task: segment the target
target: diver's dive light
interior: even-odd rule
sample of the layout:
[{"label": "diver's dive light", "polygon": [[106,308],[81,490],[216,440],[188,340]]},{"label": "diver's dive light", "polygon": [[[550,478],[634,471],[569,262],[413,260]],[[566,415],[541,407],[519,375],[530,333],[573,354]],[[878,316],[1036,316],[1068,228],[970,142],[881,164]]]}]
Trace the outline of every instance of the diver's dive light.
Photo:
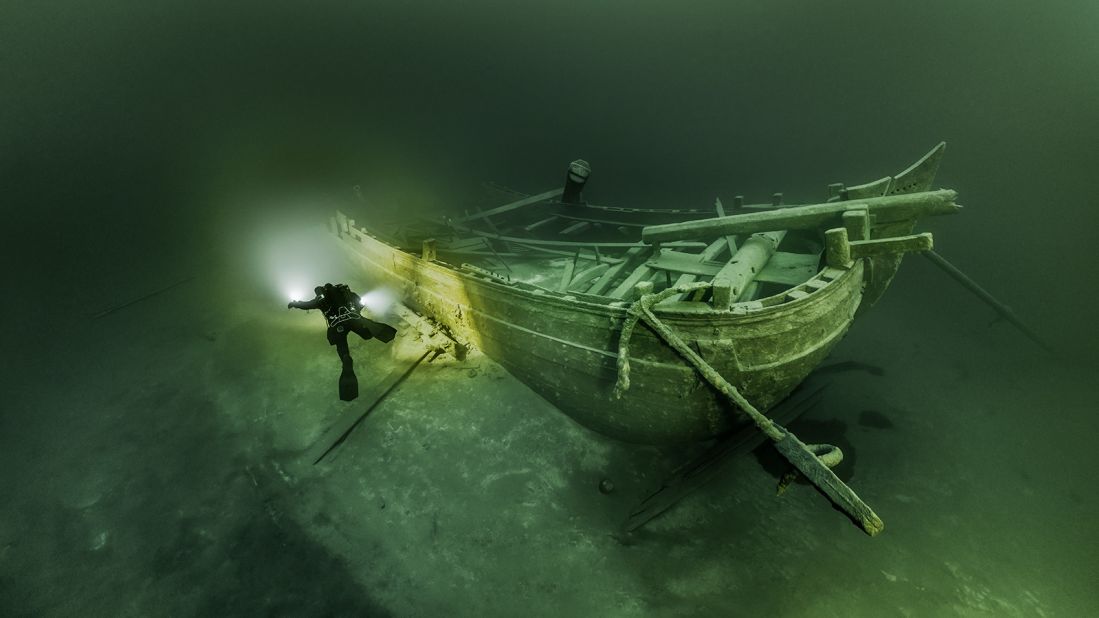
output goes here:
[{"label": "diver's dive light", "polygon": [[396,301],[396,297],[393,292],[385,288],[377,288],[367,292],[360,297],[360,305],[372,313],[379,316],[386,315]]}]

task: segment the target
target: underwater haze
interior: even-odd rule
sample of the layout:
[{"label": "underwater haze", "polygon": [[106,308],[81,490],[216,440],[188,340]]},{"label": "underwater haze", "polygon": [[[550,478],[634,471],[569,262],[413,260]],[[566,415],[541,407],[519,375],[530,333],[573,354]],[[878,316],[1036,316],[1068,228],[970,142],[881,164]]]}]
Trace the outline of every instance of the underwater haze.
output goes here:
[{"label": "underwater haze", "polygon": [[[1098,262],[1092,235],[1099,225],[1099,8],[1095,1],[753,2],[383,2],[9,1],[0,6],[0,257],[5,265],[3,402],[0,406],[0,616],[1099,616],[1099,498],[1094,495]],[[355,406],[335,398],[338,365],[317,315],[286,311],[286,300],[326,281],[369,282],[317,229],[354,186],[386,216],[453,215],[480,203],[484,181],[535,194],[561,185],[568,162],[584,157],[594,170],[584,195],[595,203],[650,208],[711,208],[715,199],[823,203],[829,182],[854,185],[899,172],[940,141],[949,143],[934,186],[957,190],[962,213],[923,222],[941,253],[1010,307],[1053,347],[1047,354],[923,258],[909,256],[882,301],[854,325],[833,358],[872,365],[876,375],[843,376],[791,430],[845,448],[844,479],[886,519],[885,533],[869,539],[804,483],[776,499],[774,460],[760,451],[729,461],[715,479],[628,540],[615,532],[632,507],[695,451],[625,445],[581,428],[483,354],[427,362],[379,404],[324,465],[305,460],[333,422]],[[352,343],[364,392],[410,357],[401,340]]]}]

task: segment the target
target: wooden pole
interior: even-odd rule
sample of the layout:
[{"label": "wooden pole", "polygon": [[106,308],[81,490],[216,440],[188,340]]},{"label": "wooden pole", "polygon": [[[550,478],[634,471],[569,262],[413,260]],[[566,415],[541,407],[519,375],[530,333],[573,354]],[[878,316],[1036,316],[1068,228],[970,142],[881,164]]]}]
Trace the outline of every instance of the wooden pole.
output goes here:
[{"label": "wooden pole", "polygon": [[[714,285],[722,289],[714,298],[714,309],[727,310],[730,304],[745,298],[755,277],[766,265],[785,236],[787,231],[770,231],[752,235],[741,244],[738,250],[729,261],[713,278]],[[726,304],[724,293],[725,288],[729,289],[728,301]]]},{"label": "wooden pole", "polygon": [[338,421],[309,451],[309,458],[314,460],[312,465],[316,465],[343,442],[362,421],[373,410],[415,370],[428,355],[432,352],[432,348],[425,348],[422,353],[416,360],[406,367],[393,369],[377,386],[378,393],[363,412],[350,411],[342,416]]},{"label": "wooden pole", "polygon": [[923,251],[924,256],[958,282],[995,310],[1002,317],[1011,323],[1027,337],[1048,352],[1052,352],[1051,347],[1016,315],[1010,307],[999,301],[988,292],[959,269],[933,250]]},{"label": "wooden pole", "polygon": [[538,194],[529,196],[519,200],[485,211],[479,211],[473,215],[469,215],[455,220],[456,223],[463,223],[476,220],[503,213],[555,198],[561,195],[564,189],[558,188]]},{"label": "wooden pole", "polygon": [[843,213],[849,210],[866,208],[877,224],[916,219],[926,216],[957,213],[961,207],[954,203],[957,193],[949,189],[919,193],[895,195],[860,200],[856,203],[837,202],[800,206],[707,219],[643,227],[642,236],[645,243],[665,242],[686,239],[694,240],[755,233],[775,230],[816,229],[834,226],[841,223]]},{"label": "wooden pole", "polygon": [[644,321],[653,331],[696,369],[704,380],[746,414],[761,432],[774,442],[777,450],[870,536],[878,535],[884,528],[882,520],[802,442],[791,432],[766,416],[749,402],[736,387],[727,381],[667,326],[652,313],[651,307],[674,294],[690,292],[707,287],[709,283],[693,283],[669,289],[657,294],[645,294],[631,306],[620,337],[618,362],[619,376],[615,388],[616,398],[629,388],[629,339],[638,320]]}]

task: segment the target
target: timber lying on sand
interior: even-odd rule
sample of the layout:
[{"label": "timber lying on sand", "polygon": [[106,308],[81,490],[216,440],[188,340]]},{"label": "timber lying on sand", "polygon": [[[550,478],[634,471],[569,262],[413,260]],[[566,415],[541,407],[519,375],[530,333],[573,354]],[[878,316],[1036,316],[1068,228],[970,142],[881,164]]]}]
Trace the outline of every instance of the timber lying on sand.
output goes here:
[{"label": "timber lying on sand", "polygon": [[[478,211],[433,227],[388,231],[370,222],[363,226],[339,211],[331,226],[344,248],[376,279],[397,291],[405,305],[438,323],[456,339],[480,349],[579,423],[610,437],[634,443],[671,444],[705,440],[755,425],[814,483],[846,487],[815,469],[813,454],[782,427],[770,424],[765,412],[789,394],[824,359],[845,334],[859,311],[873,304],[888,287],[905,253],[931,249],[931,234],[912,234],[920,218],[958,212],[954,191],[930,189],[945,147],[942,143],[902,173],[859,186],[832,185],[826,202],[786,206],[778,194],[766,205],[753,207],[736,198],[728,214],[719,200],[713,210],[661,211],[588,205],[581,195],[591,169],[583,160],[571,164],[564,188],[530,196],[515,195],[511,203]],[[880,520],[855,503],[842,507],[870,533],[880,530]]]}]

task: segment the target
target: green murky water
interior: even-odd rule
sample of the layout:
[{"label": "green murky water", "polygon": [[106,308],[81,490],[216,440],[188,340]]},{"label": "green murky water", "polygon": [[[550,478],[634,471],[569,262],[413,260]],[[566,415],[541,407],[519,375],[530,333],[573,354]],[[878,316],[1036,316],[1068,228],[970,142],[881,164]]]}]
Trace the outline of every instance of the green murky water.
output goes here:
[{"label": "green murky water", "polygon": [[[905,5],[873,3],[441,3],[8,3],[0,9],[0,180],[3,191],[5,405],[0,406],[0,460],[5,498],[0,514],[0,615],[681,616],[1086,616],[1096,614],[1095,435],[1093,288],[1099,129],[1099,8],[1092,2],[932,2]],[[371,414],[324,467],[301,458],[348,406],[334,398],[335,360],[316,315],[286,314],[279,274],[368,282],[303,231],[329,210],[324,196],[359,184],[371,202],[392,213],[461,212],[488,179],[534,193],[558,184],[567,161],[584,156],[594,167],[588,195],[603,204],[704,208],[738,194],[758,202],[781,190],[789,201],[817,201],[829,182],[862,182],[897,170],[940,140],[950,144],[936,184],[959,190],[962,215],[928,223],[939,250],[1014,308],[1058,347],[1055,359],[1043,355],[930,265],[910,258],[882,302],[854,328],[835,355],[884,370],[838,378],[821,404],[792,426],[803,438],[840,444],[847,455],[842,474],[886,519],[886,533],[867,539],[806,485],[773,497],[780,469],[766,451],[734,459],[711,483],[628,541],[611,534],[634,503],[689,453],[617,445],[578,427],[487,358],[439,359],[419,369]],[[366,390],[408,355],[400,346],[357,341],[352,347]],[[186,278],[187,282],[97,320],[93,315]]]}]

